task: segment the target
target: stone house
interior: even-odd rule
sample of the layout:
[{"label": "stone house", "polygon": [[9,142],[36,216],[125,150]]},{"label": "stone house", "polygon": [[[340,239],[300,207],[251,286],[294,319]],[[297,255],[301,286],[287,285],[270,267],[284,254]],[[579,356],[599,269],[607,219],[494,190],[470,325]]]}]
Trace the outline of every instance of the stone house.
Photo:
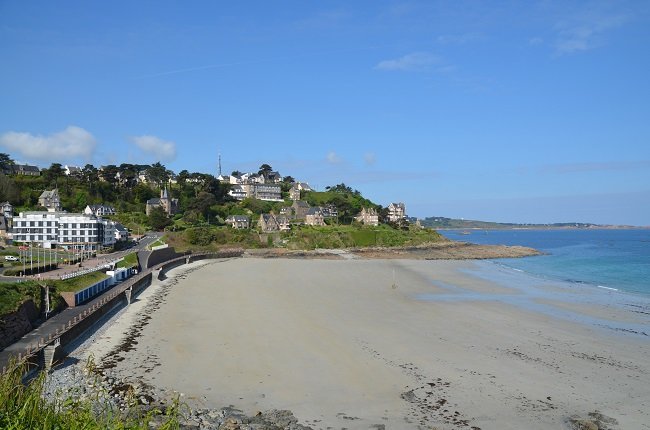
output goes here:
[{"label": "stone house", "polygon": [[395,222],[399,222],[405,219],[406,217],[405,207],[404,203],[391,203],[388,207],[388,216],[387,214],[388,221]]},{"label": "stone house", "polygon": [[0,213],[6,217],[7,218],[12,218],[13,216],[13,207],[11,203],[7,201],[5,202],[0,203]]},{"label": "stone house", "polygon": [[234,229],[248,229],[250,226],[250,219],[248,216],[240,215],[231,215],[226,218],[225,222]]},{"label": "stone house", "polygon": [[310,206],[307,202],[299,200],[295,200],[291,206],[293,214],[294,219],[305,219],[306,215],[310,208]]},{"label": "stone house", "polygon": [[88,215],[94,215],[99,216],[112,215],[116,214],[115,208],[111,206],[105,205],[87,205],[83,212]]},{"label": "stone house", "polygon": [[69,165],[65,165],[64,168],[64,173],[68,176],[80,176],[82,173],[82,168],[75,166]]},{"label": "stone house", "polygon": [[322,212],[324,218],[337,218],[338,216],[338,209],[335,205],[331,204],[330,204],[320,208]]},{"label": "stone house", "polygon": [[277,232],[282,231],[286,231],[290,230],[290,221],[288,217],[282,215],[266,214],[262,214],[258,222],[258,226],[263,233]]},{"label": "stone house", "polygon": [[359,215],[354,219],[366,225],[377,226],[379,225],[379,218],[376,209],[372,208],[363,208]]},{"label": "stone house", "polygon": [[161,192],[161,197],[147,200],[146,205],[146,214],[150,215],[151,211],[156,207],[162,207],[165,213],[169,216],[175,215],[178,211],[178,199],[170,198],[166,186]]},{"label": "stone house", "polygon": [[12,167],[13,174],[19,175],[34,176],[40,176],[40,169],[36,166],[28,165],[14,164]]},{"label": "stone house", "polygon": [[56,212],[61,211],[62,207],[61,207],[59,194],[57,189],[52,189],[54,190],[49,190],[43,191],[38,200],[40,206],[45,207],[48,212]]},{"label": "stone house", "polygon": [[308,211],[305,217],[305,224],[312,226],[326,226],[324,219],[323,213],[320,207],[311,207]]}]

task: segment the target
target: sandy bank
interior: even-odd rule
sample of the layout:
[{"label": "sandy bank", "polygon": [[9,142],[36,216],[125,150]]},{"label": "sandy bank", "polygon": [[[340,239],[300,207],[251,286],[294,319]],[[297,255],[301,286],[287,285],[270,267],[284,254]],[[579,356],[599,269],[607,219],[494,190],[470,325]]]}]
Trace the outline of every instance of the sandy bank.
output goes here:
[{"label": "sandy bank", "polygon": [[[448,294],[448,285],[489,294],[517,294],[508,287],[470,276],[465,270],[472,262],[397,260],[304,260],[247,258],[207,264],[199,270],[187,271],[168,288],[163,299],[156,299],[156,290],[139,299],[141,308],[104,333],[104,340],[90,346],[87,351],[110,361],[112,354],[102,343],[131,335],[135,323],[141,334],[127,351],[118,352],[123,361],[113,360],[115,371],[160,387],[180,391],[191,405],[215,407],[234,405],[253,415],[258,410],[291,409],[302,423],[316,428],[425,428],[538,429],[561,428],[568,416],[597,410],[618,420],[620,429],[648,429],[650,370],[650,342],[642,337],[619,334],[560,320],[497,301],[416,301],[421,294]],[[155,302],[155,309],[146,308],[149,298]]]},{"label": "sandy bank", "polygon": [[318,249],[314,250],[289,250],[282,248],[278,248],[247,250],[246,255],[262,258],[290,258],[307,259],[311,258],[328,259],[338,259],[351,257],[369,259],[404,259],[427,260],[472,260],[506,258],[516,258],[541,255],[539,251],[532,248],[520,246],[492,245],[482,245],[464,242],[444,240],[444,241],[415,246],[397,247],[372,247],[337,250]]}]

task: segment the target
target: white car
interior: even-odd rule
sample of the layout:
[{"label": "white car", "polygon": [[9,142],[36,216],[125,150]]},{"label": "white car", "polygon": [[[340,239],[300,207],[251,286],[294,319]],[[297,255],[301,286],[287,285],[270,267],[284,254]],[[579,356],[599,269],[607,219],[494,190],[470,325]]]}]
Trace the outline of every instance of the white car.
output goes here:
[{"label": "white car", "polygon": [[15,256],[9,255],[5,255],[4,259],[6,260],[4,261],[19,261],[19,258]]}]

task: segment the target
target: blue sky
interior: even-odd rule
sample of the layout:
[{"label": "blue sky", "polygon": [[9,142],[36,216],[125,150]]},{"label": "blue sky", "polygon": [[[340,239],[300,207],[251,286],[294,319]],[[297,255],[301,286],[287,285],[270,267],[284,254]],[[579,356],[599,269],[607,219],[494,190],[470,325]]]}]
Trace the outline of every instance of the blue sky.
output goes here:
[{"label": "blue sky", "polygon": [[650,5],[645,1],[554,2],[394,1],[89,2],[85,1],[31,2],[0,0],[0,149],[17,160],[47,167],[53,162],[78,165],[163,162],[169,169],[216,173],[217,154],[221,152],[223,171],[255,171],[262,162],[320,189],[343,182],[384,206],[393,201],[404,201],[410,216],[441,216],[509,222],[585,222],[650,225]]}]

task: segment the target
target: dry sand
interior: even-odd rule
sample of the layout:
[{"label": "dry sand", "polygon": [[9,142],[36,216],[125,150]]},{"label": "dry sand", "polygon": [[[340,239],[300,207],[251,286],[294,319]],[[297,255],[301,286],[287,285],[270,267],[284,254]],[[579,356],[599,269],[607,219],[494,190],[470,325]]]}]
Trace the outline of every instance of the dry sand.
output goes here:
[{"label": "dry sand", "polygon": [[[235,406],[249,414],[273,408],[292,410],[301,423],[315,428],[388,429],[434,428],[529,429],[564,428],[567,417],[597,410],[618,420],[617,429],[650,429],[650,342],[647,337],[616,332],[563,320],[498,301],[417,301],[418,294],[442,294],[442,283],[488,294],[519,294],[515,290],[466,274],[472,262],[392,260],[303,260],[246,258],[182,267],[169,274],[181,277],[150,288],[84,352],[99,357],[111,356],[110,350],[122,336],[132,335],[134,323],[141,333],[133,350],[120,353],[124,361],[115,361],[117,373],[185,394],[182,399],[197,407]],[[151,316],[147,324],[137,325],[136,320]]]}]

